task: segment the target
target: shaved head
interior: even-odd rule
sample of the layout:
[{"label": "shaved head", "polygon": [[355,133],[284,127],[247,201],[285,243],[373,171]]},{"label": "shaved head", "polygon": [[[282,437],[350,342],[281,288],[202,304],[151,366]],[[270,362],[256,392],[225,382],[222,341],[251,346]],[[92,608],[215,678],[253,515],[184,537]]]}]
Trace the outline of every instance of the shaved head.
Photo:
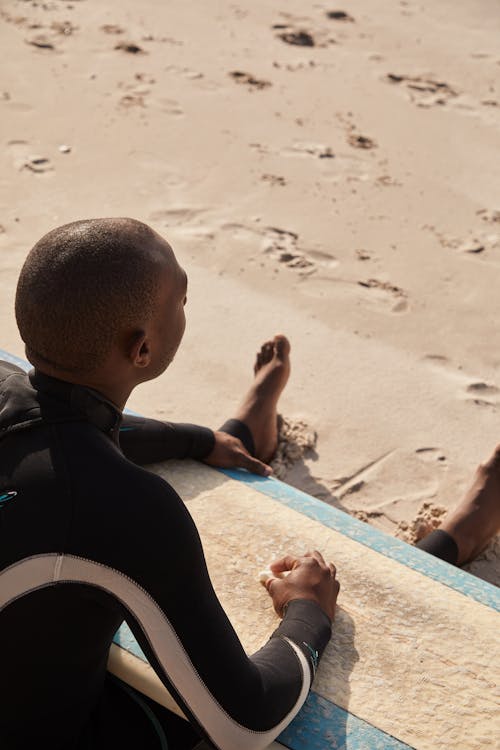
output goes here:
[{"label": "shaved head", "polygon": [[17,323],[30,360],[34,364],[47,365],[68,373],[94,372],[103,362],[121,334],[126,331],[140,330],[153,316],[157,302],[162,271],[177,262],[169,245],[148,226],[136,220],[108,218],[77,221],[52,230],[35,245],[27,257],[18,280],[15,306]]}]

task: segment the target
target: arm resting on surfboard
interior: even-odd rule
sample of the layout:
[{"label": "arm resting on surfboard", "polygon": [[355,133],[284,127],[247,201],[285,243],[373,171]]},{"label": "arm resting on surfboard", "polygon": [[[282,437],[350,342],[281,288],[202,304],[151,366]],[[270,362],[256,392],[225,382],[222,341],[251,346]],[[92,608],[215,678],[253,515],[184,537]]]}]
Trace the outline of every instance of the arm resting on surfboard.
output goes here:
[{"label": "arm resting on surfboard", "polygon": [[184,712],[219,750],[260,750],[267,747],[292,720],[306,699],[317,664],[331,635],[331,621],[315,602],[304,600],[291,601],[282,622],[266,644],[252,656],[248,656],[216,596],[209,577],[198,532],[185,506],[172,488],[157,476],[149,474],[150,480],[143,485],[148,499],[140,506],[132,524],[139,541],[148,533],[148,544],[141,547],[140,577],[131,570],[126,572],[147,594],[147,602],[129,611],[128,623],[150,663]]},{"label": "arm resting on surfboard", "polygon": [[170,459],[182,459],[186,458],[199,459],[205,458],[213,449],[215,440],[213,431],[207,428],[190,424],[175,424],[147,418],[127,415],[123,415],[123,419],[120,429],[120,446],[125,456],[136,464],[143,465]]}]

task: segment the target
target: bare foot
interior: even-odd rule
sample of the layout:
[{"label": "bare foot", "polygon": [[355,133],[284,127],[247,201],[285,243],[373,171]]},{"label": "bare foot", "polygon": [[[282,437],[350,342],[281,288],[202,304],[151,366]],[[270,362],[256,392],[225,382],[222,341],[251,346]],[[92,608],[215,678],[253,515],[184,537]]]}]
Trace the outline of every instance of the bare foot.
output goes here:
[{"label": "bare foot", "polygon": [[440,528],[450,534],[457,544],[459,552],[458,565],[462,565],[474,559],[486,546],[493,536],[500,531],[500,445],[488,462],[479,466],[472,484],[462,501],[454,511],[447,515]]},{"label": "bare foot", "polygon": [[288,380],[290,372],[290,343],[284,335],[276,335],[272,341],[265,342],[257,354],[254,367],[255,379],[236,414],[236,418],[248,425],[254,440],[256,457],[264,462],[268,462],[273,456],[276,450],[278,437],[277,420],[277,406],[279,398]]}]

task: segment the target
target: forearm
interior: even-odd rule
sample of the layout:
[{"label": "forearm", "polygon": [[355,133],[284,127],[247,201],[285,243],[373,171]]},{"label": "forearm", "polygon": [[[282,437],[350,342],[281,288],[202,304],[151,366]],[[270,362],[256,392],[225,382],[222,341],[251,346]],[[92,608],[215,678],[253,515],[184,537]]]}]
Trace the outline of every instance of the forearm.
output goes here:
[{"label": "forearm", "polygon": [[142,465],[170,459],[182,459],[186,458],[203,459],[212,451],[215,441],[213,431],[207,428],[188,424],[176,424],[140,417],[124,415],[120,431],[120,445],[125,456],[136,464]]},{"label": "forearm", "polygon": [[[195,606],[189,626],[167,620],[173,628],[169,636],[162,635],[169,644],[168,653],[159,673],[164,680],[167,674],[166,685],[186,714],[203,732],[217,750],[263,750],[277,737],[298,713],[308,695],[317,662],[330,636],[329,621],[312,602],[297,602],[295,607],[291,605],[284,621],[263,648],[251,657],[246,656],[234,632],[225,616],[219,617],[217,604],[212,601],[199,608]],[[148,656],[149,643],[142,642],[142,646]],[[212,626],[215,619],[217,631]]]},{"label": "forearm", "polygon": [[[140,545],[140,566],[136,577],[133,571],[125,571],[126,576],[136,580],[142,591],[147,592],[144,612],[140,617],[132,610],[129,624],[151,664],[185,713],[203,732],[219,750],[263,750],[280,734],[300,709],[307,696],[318,660],[330,636],[330,621],[317,604],[307,600],[294,600],[289,603],[284,619],[265,645],[254,655],[248,656],[214,592],[208,573],[199,536],[186,507],[171,488],[155,491],[159,478],[151,474],[143,489],[145,504],[135,518],[136,538],[148,538],[148,545]],[[262,589],[263,599],[268,594]]]},{"label": "forearm", "polygon": [[308,661],[311,672],[311,682],[314,677],[318,665],[324,650],[331,637],[331,621],[319,605],[310,600],[302,599],[289,601],[284,618],[272,637],[278,637],[287,639],[293,642],[302,650]]}]

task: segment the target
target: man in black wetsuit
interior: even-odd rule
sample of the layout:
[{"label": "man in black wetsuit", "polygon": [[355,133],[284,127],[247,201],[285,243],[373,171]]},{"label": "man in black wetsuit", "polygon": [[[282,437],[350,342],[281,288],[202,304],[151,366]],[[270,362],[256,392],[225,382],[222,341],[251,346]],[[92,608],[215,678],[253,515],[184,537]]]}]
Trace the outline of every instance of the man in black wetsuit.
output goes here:
[{"label": "man in black wetsuit", "polygon": [[[73,223],[50,232],[32,249],[21,272],[16,299],[16,317],[33,369],[28,376],[15,366],[0,362],[0,634],[2,657],[0,684],[0,746],[3,750],[87,748],[171,748],[214,747],[223,750],[252,750],[266,747],[296,714],[306,697],[319,659],[329,639],[338,589],[335,567],[316,552],[277,561],[267,587],[282,622],[268,642],[251,658],[245,653],[212,588],[196,528],[181,499],[165,481],[140,465],[168,458],[195,457],[215,466],[241,466],[263,474],[276,445],[276,404],[289,372],[289,343],[280,335],[264,345],[257,358],[255,381],[235,418],[218,431],[121,415],[132,388],[161,374],[173,359],[185,328],[186,277],[168,244],[148,227],[131,220],[96,220]],[[147,657],[190,721],[183,722],[106,675],[106,664],[113,635],[125,618]]]},{"label": "man in black wetsuit", "polygon": [[[231,750],[264,749],[297,712],[304,701],[321,654],[329,638],[338,590],[334,567],[315,552],[276,561],[274,575],[289,571],[287,578],[271,577],[267,586],[282,623],[262,650],[247,657],[211,587],[198,534],[182,501],[165,481],[140,466],[167,458],[195,457],[215,466],[240,466],[264,475],[276,444],[276,405],[289,373],[289,342],[280,335],[265,344],[257,356],[255,381],[235,416],[219,431],[123,416],[121,412],[134,386],[159,375],[172,362],[185,326],[186,277],[167,243],[143,224],[129,220],[96,220],[73,223],[49,233],[33,248],[21,272],[16,301],[17,320],[34,370],[28,376],[12,364],[0,363],[0,641],[3,647],[0,675],[0,746],[2,750],[166,748],[165,732],[170,750],[202,746]],[[421,546],[457,565],[473,558],[500,527],[500,453],[499,449],[482,468],[462,503]],[[105,674],[112,635],[125,618],[152,665],[191,721],[187,724]]]}]

